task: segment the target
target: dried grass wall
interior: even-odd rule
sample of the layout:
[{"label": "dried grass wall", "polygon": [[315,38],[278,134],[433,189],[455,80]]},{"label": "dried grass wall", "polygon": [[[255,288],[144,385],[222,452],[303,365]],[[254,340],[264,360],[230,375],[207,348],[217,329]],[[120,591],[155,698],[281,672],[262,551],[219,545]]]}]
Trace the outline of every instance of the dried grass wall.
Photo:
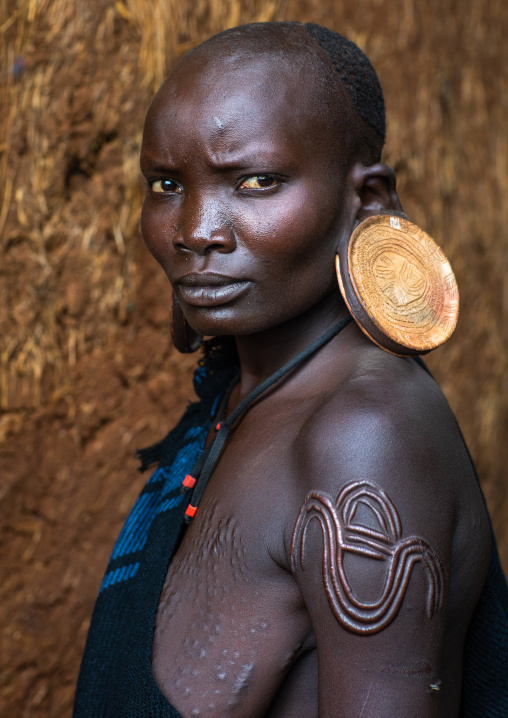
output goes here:
[{"label": "dried grass wall", "polygon": [[176,356],[167,337],[168,288],[140,242],[138,222],[143,191],[137,165],[143,116],[152,95],[173,61],[200,40],[226,27],[254,20],[294,19],[324,23],[356,41],[372,59],[385,89],[389,128],[385,157],[398,171],[400,194],[407,214],[436,237],[452,260],[461,290],[462,312],[458,331],[449,344],[429,360],[459,418],[479,469],[505,563],[508,567],[508,431],[507,345],[508,341],[507,225],[508,213],[507,57],[508,5],[505,0],[321,0],[202,0],[183,2],[172,0],[0,0],[0,234],[0,498],[2,569],[0,593],[3,621],[1,641],[0,714],[26,716],[62,716],[70,714],[73,688],[91,607],[113,540],[143,481],[136,473],[132,450],[162,434],[176,418],[190,393],[189,378],[193,361]]}]

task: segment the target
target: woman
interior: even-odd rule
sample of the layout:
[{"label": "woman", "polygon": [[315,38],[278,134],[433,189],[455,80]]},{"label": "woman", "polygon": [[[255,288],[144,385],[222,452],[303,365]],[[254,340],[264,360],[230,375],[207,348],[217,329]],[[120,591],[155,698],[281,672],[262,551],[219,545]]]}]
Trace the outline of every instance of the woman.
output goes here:
[{"label": "woman", "polygon": [[[144,464],[159,463],[133,510],[114,549],[93,618],[76,698],[75,716],[329,717],[501,715],[508,694],[502,668],[494,675],[498,701],[480,672],[470,673],[470,656],[488,640],[483,624],[486,597],[497,575],[496,621],[506,626],[506,584],[495,558],[489,566],[491,539],[488,516],[468,453],[444,396],[416,360],[384,351],[354,322],[338,287],[335,269],[337,253],[343,266],[350,237],[368,218],[390,215],[393,228],[405,222],[391,169],[380,162],[385,130],[383,98],[375,72],[361,50],[340,36],[314,25],[271,23],[239,27],[214,37],[187,55],[168,77],[148,109],[140,163],[148,185],[142,218],[143,238],[173,284],[174,343],[184,351],[198,347],[201,335],[212,336],[194,379],[200,402],[190,406],[180,424],[163,442],[142,453]],[[418,293],[419,279],[405,262],[383,287],[392,304],[410,304]]]}]

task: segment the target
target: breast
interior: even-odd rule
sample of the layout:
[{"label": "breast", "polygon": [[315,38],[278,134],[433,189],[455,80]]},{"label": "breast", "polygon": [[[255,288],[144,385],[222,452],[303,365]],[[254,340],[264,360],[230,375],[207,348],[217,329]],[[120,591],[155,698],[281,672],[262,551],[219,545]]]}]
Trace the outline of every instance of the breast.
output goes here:
[{"label": "breast", "polygon": [[229,513],[213,492],[201,504],[199,514],[191,526],[168,570],[157,613],[152,650],[152,670],[157,683],[170,702],[186,718],[193,716],[216,718],[224,715],[245,718],[262,716],[276,695],[282,682],[307,646],[309,626],[299,591],[291,575],[269,560],[264,536],[254,530],[251,517],[245,516],[247,505],[237,505],[235,514]]}]

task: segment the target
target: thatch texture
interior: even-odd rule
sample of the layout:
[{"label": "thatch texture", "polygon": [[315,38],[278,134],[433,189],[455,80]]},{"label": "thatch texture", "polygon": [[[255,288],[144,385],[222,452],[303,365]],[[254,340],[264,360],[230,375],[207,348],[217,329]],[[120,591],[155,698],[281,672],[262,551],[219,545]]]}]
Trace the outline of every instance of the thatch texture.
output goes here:
[{"label": "thatch texture", "polygon": [[428,360],[459,418],[480,473],[505,563],[508,567],[507,477],[508,453],[508,284],[505,280],[508,263],[508,135],[506,131],[508,3],[504,0],[355,0],[222,0],[0,0],[0,290],[0,506],[3,540],[11,546],[0,594],[3,615],[10,616],[1,638],[1,715],[68,716],[74,683],[93,599],[113,540],[142,483],[131,457],[134,447],[151,442],[170,427],[190,394],[189,378],[193,360],[182,360],[170,347],[167,328],[168,287],[141,244],[138,225],[143,189],[137,169],[143,117],[151,97],[173,61],[196,43],[225,27],[256,20],[293,19],[323,23],[355,40],[369,55],[380,75],[387,102],[388,138],[385,157],[398,171],[400,195],[407,214],[440,242],[456,270],[462,301],[459,327],[451,342]]}]

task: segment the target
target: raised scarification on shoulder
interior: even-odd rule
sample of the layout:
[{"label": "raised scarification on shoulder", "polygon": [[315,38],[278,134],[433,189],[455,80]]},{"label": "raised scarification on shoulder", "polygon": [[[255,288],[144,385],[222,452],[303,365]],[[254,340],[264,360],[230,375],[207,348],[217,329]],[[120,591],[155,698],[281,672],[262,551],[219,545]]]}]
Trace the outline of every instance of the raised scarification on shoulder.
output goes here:
[{"label": "raised scarification on shoulder", "polygon": [[[427,610],[429,618],[442,607],[443,595],[443,570],[436,554],[427,542],[418,536],[402,537],[401,521],[393,503],[384,491],[370,482],[349,482],[338,495],[335,503],[328,494],[321,492],[310,492],[306,498],[294,527],[291,546],[291,568],[295,572],[299,566],[304,569],[307,531],[310,522],[316,519],[322,528],[324,546],[322,562],[323,579],[328,602],[333,613],[341,625],[351,632],[363,635],[373,634],[382,630],[394,619],[402,603],[415,564],[420,561],[425,569],[428,581]],[[379,600],[365,604],[356,597],[344,569],[344,555],[348,552],[387,562],[386,576]],[[357,515],[362,504],[372,511],[379,526],[377,530],[362,525]]]}]

